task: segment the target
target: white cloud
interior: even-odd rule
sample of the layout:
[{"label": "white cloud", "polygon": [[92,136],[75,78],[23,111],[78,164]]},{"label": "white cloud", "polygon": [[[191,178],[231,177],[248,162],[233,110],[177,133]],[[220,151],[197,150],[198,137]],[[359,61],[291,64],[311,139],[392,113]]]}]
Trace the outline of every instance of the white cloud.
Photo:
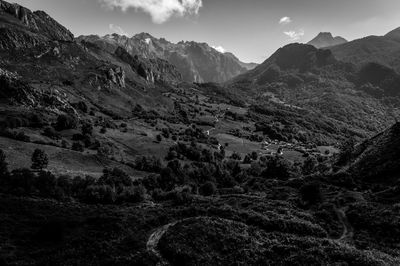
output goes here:
[{"label": "white cloud", "polygon": [[292,41],[296,41],[300,39],[300,38],[304,36],[305,33],[304,30],[300,29],[302,30],[296,31],[287,31],[283,33],[288,36]]},{"label": "white cloud", "polygon": [[115,8],[119,8],[123,11],[127,11],[130,7],[147,13],[151,16],[154,23],[160,24],[165,22],[173,16],[179,16],[181,17],[189,14],[191,15],[198,14],[199,10],[202,6],[202,0],[99,0],[111,9]]},{"label": "white cloud", "polygon": [[128,36],[128,35],[120,26],[112,24],[109,24],[109,29],[114,33],[118,33],[116,34],[123,35]]},{"label": "white cloud", "polygon": [[290,17],[284,16],[286,17],[282,17],[279,22],[279,24],[284,25],[290,24],[292,21]]},{"label": "white cloud", "polygon": [[211,46],[212,48],[221,53],[225,53],[227,51],[221,46]]}]

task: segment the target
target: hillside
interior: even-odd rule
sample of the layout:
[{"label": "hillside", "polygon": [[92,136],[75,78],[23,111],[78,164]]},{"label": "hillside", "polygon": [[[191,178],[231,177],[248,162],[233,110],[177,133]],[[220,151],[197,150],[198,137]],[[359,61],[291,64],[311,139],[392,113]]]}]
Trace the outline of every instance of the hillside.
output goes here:
[{"label": "hillside", "polygon": [[386,183],[397,182],[400,177],[400,163],[399,159],[400,151],[399,147],[400,143],[400,124],[397,123],[383,132],[367,140],[356,147],[352,156],[352,161],[349,170],[352,174],[365,180],[373,181],[381,183]]},{"label": "hillside", "polygon": [[339,36],[333,37],[331,33],[327,32],[321,32],[313,39],[306,44],[308,44],[313,46],[317,48],[324,48],[342,44],[348,42],[347,40]]},{"label": "hillside", "polygon": [[[381,131],[393,122],[387,114],[392,106],[399,106],[396,97],[399,91],[397,89],[399,76],[392,70],[378,64],[365,66],[360,71],[352,64],[342,62],[335,58],[334,54],[328,50],[320,50],[310,45],[298,44],[290,44],[280,49],[258,67],[233,79],[229,85],[231,89],[241,95],[243,99],[247,98],[249,103],[265,105],[269,103],[277,104],[290,111],[295,117],[299,110],[308,111],[314,114],[319,114],[317,121],[330,126],[317,127],[326,136],[331,136],[337,139],[346,134],[362,136],[371,136]],[[301,131],[310,131],[304,129],[305,125],[299,127],[299,123],[282,115],[284,124],[291,120],[287,126],[289,131],[289,124]],[[306,120],[311,115],[301,115],[302,119]],[[386,101],[390,98],[393,102]],[[378,89],[375,93],[373,88]]]},{"label": "hillside", "polygon": [[329,48],[336,57],[340,60],[353,63],[359,66],[369,62],[379,63],[392,68],[399,73],[400,71],[400,40],[399,35],[400,29],[396,29],[383,36],[370,36],[332,47]]},{"label": "hillside", "polygon": [[121,36],[116,34],[108,35],[101,37],[93,35],[91,36],[81,36],[76,39],[79,41],[91,42],[112,53],[116,51],[119,46],[128,51],[133,56],[138,55],[150,59],[155,59],[160,58],[168,61],[175,66],[182,75],[184,80],[188,82],[223,82],[243,73],[249,69],[254,68],[255,64],[247,64],[242,62],[231,53],[223,53],[219,52],[205,43],[189,42],[180,42],[176,44],[168,41],[163,38],[158,39],[147,33],[140,33],[130,38],[125,36]]}]

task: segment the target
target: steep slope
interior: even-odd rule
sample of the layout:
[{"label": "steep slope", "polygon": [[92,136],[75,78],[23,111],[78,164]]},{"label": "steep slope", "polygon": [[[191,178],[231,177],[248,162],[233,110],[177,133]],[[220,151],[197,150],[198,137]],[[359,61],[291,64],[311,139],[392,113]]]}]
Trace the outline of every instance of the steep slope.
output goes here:
[{"label": "steep slope", "polygon": [[370,36],[343,44],[332,47],[329,48],[338,59],[347,62],[353,63],[359,66],[369,62],[375,62],[392,68],[399,72],[400,72],[400,29],[396,29],[383,36]]},{"label": "steep slope", "polygon": [[50,40],[64,41],[68,41],[72,42],[74,37],[73,34],[42,11],[31,12],[30,10],[15,4],[11,4],[7,2],[0,0],[0,48],[4,49],[13,48],[27,48],[36,46]]},{"label": "steep slope", "polygon": [[84,41],[93,43],[112,53],[119,47],[121,47],[128,51],[133,56],[138,55],[148,59],[155,59],[160,58],[168,61],[175,66],[182,75],[184,80],[190,82],[223,82],[232,78],[254,67],[254,64],[248,64],[241,62],[234,56],[228,53],[221,53],[211,47],[205,43],[187,42],[180,42],[176,44],[169,42],[162,38],[158,39],[146,33],[141,33],[130,38],[114,34],[101,37],[93,35],[89,36],[83,36],[77,37],[78,41]]},{"label": "steep slope", "polygon": [[317,48],[324,48],[341,44],[346,43],[347,43],[347,40],[339,36],[335,37],[333,37],[331,33],[327,32],[321,32],[313,39],[309,42],[306,44],[312,45]]},{"label": "steep slope", "polygon": [[353,175],[368,181],[378,181],[382,183],[392,182],[396,182],[400,177],[400,123],[397,123],[383,132],[357,146],[353,155],[353,159],[350,167],[350,171]]}]

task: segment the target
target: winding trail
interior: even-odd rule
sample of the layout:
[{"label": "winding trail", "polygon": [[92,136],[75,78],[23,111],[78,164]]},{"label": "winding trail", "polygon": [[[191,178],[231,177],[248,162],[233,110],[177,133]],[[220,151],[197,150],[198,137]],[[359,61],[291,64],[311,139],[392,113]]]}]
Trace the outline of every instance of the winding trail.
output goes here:
[{"label": "winding trail", "polygon": [[150,236],[148,239],[146,246],[148,251],[155,255],[159,260],[159,262],[155,265],[160,266],[169,265],[168,261],[162,256],[158,249],[158,245],[160,240],[164,234],[168,231],[169,228],[175,225],[179,222],[185,221],[183,220],[179,220],[165,225],[156,229]]},{"label": "winding trail", "polygon": [[348,209],[348,207],[343,207],[345,208],[335,208],[335,211],[338,217],[340,223],[341,223],[343,227],[343,231],[342,235],[336,240],[347,243],[352,243],[353,241],[354,231],[348,220],[346,213],[346,212]]}]

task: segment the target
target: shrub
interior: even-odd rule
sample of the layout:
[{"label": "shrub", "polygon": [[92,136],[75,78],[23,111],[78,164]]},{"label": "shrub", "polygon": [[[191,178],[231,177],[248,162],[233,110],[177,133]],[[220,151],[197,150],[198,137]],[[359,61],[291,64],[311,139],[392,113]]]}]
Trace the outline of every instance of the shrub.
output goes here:
[{"label": "shrub", "polygon": [[31,168],[35,170],[41,170],[47,167],[49,162],[47,154],[42,150],[38,149],[36,149],[32,155],[31,159],[32,163],[32,164]]},{"label": "shrub", "polygon": [[6,156],[3,150],[0,149],[0,178],[2,178],[8,175],[8,165],[6,161]]},{"label": "shrub", "polygon": [[45,171],[41,171],[38,175],[36,179],[36,183],[35,185],[36,187],[39,191],[41,196],[46,197],[52,197],[55,195],[56,183],[57,185],[56,177],[50,172]]},{"label": "shrub", "polygon": [[162,136],[161,135],[157,135],[156,138],[157,141],[160,142],[162,141]]},{"label": "shrub", "polygon": [[86,122],[82,125],[81,130],[82,134],[85,135],[90,135],[88,136],[92,135],[93,131],[93,127],[91,123],[90,122]]},{"label": "shrub", "polygon": [[115,190],[111,186],[107,185],[91,185],[86,188],[85,194],[85,198],[84,200],[89,203],[93,203],[98,204],[98,203],[103,204],[111,204],[115,202],[117,196]]},{"label": "shrub", "polygon": [[241,156],[237,153],[235,151],[231,156],[230,158],[234,160],[241,160]]},{"label": "shrub", "polygon": [[35,190],[35,182],[36,176],[28,169],[25,168],[21,169],[17,169],[13,170],[11,175],[10,182],[11,189],[14,193],[24,195],[28,195],[34,192]]},{"label": "shrub", "polygon": [[84,146],[79,142],[74,142],[72,146],[72,150],[80,152],[83,152],[84,150]]},{"label": "shrub", "polygon": [[291,172],[292,168],[290,162],[282,158],[278,157],[274,157],[267,161],[267,165],[266,169],[262,172],[262,176],[265,178],[273,178],[282,180],[286,180],[290,178],[292,174]]},{"label": "shrub", "polygon": [[110,169],[105,169],[103,170],[103,174],[98,181],[99,184],[105,184],[114,187],[130,186],[132,185],[132,181],[128,174],[127,174],[123,171],[117,168],[113,168],[112,170]]},{"label": "shrub", "polygon": [[300,189],[300,192],[302,200],[310,204],[315,204],[322,201],[322,196],[319,183],[313,182],[312,183],[308,183],[303,185]]},{"label": "shrub", "polygon": [[49,126],[45,128],[42,134],[45,136],[50,138],[54,140],[60,139],[60,134],[56,132],[54,128],[51,126]]},{"label": "shrub", "polygon": [[100,130],[101,135],[102,134],[105,134],[107,131],[106,127],[102,127]]},{"label": "shrub", "polygon": [[214,183],[209,181],[209,182],[204,183],[200,188],[200,194],[204,196],[210,196],[215,194],[217,190],[216,185]]},{"label": "shrub", "polygon": [[249,155],[246,155],[243,161],[243,164],[251,164],[252,161]]},{"label": "shrub", "polygon": [[58,116],[56,124],[56,128],[58,131],[77,128],[78,122],[76,118],[72,116],[68,115],[63,115],[63,114]]}]

